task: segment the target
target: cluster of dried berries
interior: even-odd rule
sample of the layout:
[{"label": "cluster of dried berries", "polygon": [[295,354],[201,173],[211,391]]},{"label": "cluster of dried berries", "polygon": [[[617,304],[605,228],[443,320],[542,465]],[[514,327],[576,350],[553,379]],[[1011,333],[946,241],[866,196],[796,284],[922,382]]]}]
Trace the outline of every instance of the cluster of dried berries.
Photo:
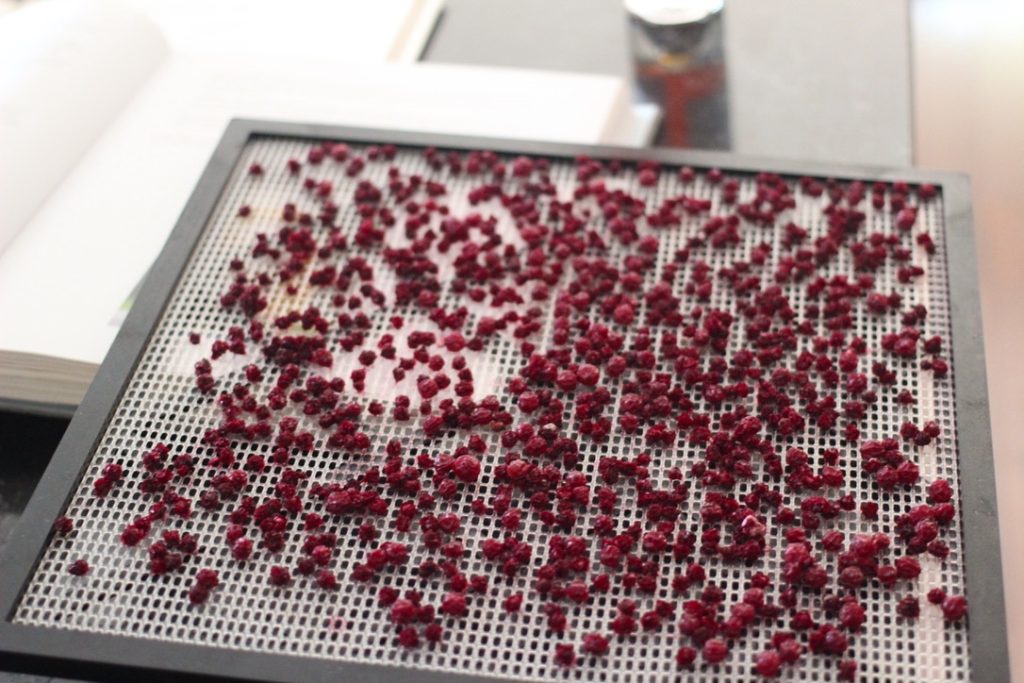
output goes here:
[{"label": "cluster of dried berries", "polygon": [[[152,575],[182,572],[205,555],[193,536],[169,528],[197,517],[223,520],[230,562],[243,566],[260,556],[271,563],[265,582],[282,591],[303,580],[329,591],[348,583],[373,593],[397,645],[410,648],[437,643],[494,595],[506,612],[541,614],[552,641],[552,661],[564,668],[610,655],[617,644],[663,631],[678,639],[674,667],[714,666],[732,657],[761,677],[774,678],[809,654],[833,658],[840,681],[856,677],[853,646],[871,614],[863,601],[880,586],[901,619],[918,617],[922,552],[941,563],[950,552],[943,539],[956,515],[949,481],[922,481],[919,455],[943,435],[937,422],[915,423],[917,397],[898,377],[929,372],[940,382],[949,370],[940,336],[925,337],[926,306],[909,303],[935,245],[917,218],[937,191],[928,185],[796,180],[765,173],[744,181],[727,173],[579,158],[571,193],[556,188],[548,159],[425,150],[423,175],[398,168],[395,147],[322,143],[277,170],[253,162],[247,182],[261,183],[272,173],[295,185],[296,200],[281,207],[237,207],[239,230],[261,221],[250,251],[230,260],[220,302],[229,330],[195,366],[195,389],[221,413],[193,455],[160,444],[125,466],[152,508],[121,531],[123,545],[134,547],[159,527],[164,531],[148,548]],[[312,451],[354,454],[361,472],[343,481],[318,481],[294,462]],[[480,385],[478,361],[512,346],[502,385]],[[951,623],[965,618],[966,600],[935,586],[926,595]],[[214,569],[198,569],[187,597],[194,606],[207,602],[221,581]],[[420,440],[376,442],[380,422],[417,424]],[[750,569],[739,600],[729,602],[731,588],[710,578],[733,565]],[[583,634],[577,624],[602,595],[615,609],[598,629]],[[873,414],[900,409],[906,418],[898,434],[874,434]],[[107,496],[127,474],[111,464],[92,484],[97,497]],[[819,207],[823,229],[797,225],[797,199]],[[365,397],[381,367],[395,392],[390,402]],[[455,214],[447,182],[469,183],[467,213]],[[343,538],[357,543],[349,575],[337,575]],[[411,574],[428,590],[397,590],[393,579]],[[875,533],[847,535],[843,530],[860,514]],[[216,367],[228,353],[249,360],[241,371]],[[471,530],[492,517],[498,532],[478,540]],[[647,188],[672,182],[678,190],[655,201]],[[526,575],[530,591],[508,594],[504,585]],[[482,559],[491,576],[465,574],[473,557]],[[279,563],[284,548],[301,549],[293,567]],[[324,178],[329,165],[341,165],[343,183]],[[881,515],[877,501],[891,496],[896,513]],[[627,439],[625,449],[603,450],[612,439]],[[186,485],[202,489],[193,500],[181,493]],[[748,643],[755,628],[769,640]]]}]

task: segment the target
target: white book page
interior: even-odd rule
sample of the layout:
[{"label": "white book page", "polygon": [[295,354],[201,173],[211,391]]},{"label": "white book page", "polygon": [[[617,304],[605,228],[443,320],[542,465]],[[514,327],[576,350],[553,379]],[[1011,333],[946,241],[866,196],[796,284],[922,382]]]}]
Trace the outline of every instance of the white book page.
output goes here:
[{"label": "white book page", "polygon": [[115,121],[31,223],[0,257],[0,320],[18,321],[18,325],[0,325],[0,348],[99,363],[118,330],[110,321],[155,259],[231,117],[253,117],[514,138],[589,143],[632,143],[612,114],[620,115],[629,96],[623,80],[612,77],[426,64],[411,65],[323,64],[183,57],[169,59]]},{"label": "white book page", "polygon": [[443,0],[119,0],[126,5],[144,14],[161,29],[174,53],[212,58],[243,59],[253,58],[262,63],[271,58],[291,62],[305,59],[311,65],[342,62],[353,63],[411,62],[417,59],[441,10]]},{"label": "white book page", "polygon": [[145,18],[107,3],[90,0],[48,0],[3,15],[0,19],[0,253],[29,221],[40,206],[158,66],[167,52],[159,31]]}]

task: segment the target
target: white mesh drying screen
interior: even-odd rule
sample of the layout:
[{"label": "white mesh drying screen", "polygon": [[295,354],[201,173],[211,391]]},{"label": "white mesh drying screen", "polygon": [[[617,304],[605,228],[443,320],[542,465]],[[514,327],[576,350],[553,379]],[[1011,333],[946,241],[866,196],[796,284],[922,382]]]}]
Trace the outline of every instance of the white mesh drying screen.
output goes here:
[{"label": "white mesh drying screen", "polygon": [[[579,643],[583,633],[606,630],[624,593],[617,583],[585,607],[566,607],[570,625],[564,637],[547,633],[540,600],[531,593],[534,570],[545,561],[550,531],[526,512],[521,536],[534,547],[531,564],[506,585],[480,553],[480,540],[504,535],[493,515],[472,515],[469,494],[438,504],[464,516],[462,572],[492,577],[487,596],[470,596],[470,614],[465,620],[446,619],[443,642],[409,651],[397,646],[385,611],[376,605],[376,587],[347,580],[366,550],[354,534],[360,520],[328,518],[328,529],[338,532],[339,546],[331,565],[341,580],[340,590],[325,591],[301,576],[288,590],[270,587],[264,578],[273,563],[293,567],[301,555],[302,533],[295,530],[280,555],[259,549],[245,565],[233,561],[225,541],[226,514],[196,508],[192,518],[156,526],[198,534],[201,550],[183,571],[154,579],[147,571],[146,543],[127,549],[117,540],[126,523],[146,512],[153,501],[139,492],[139,456],[158,442],[205,457],[200,438],[221,419],[213,397],[201,397],[194,388],[193,363],[208,355],[210,342],[244,320],[237,311],[224,311],[218,301],[231,279],[230,261],[251,251],[256,232],[277,233],[286,201],[315,214],[317,202],[300,184],[307,172],[333,182],[333,197],[341,206],[338,223],[350,237],[359,222],[350,199],[359,179],[386,186],[389,165],[444,181],[452,216],[474,211],[496,215],[500,234],[520,243],[507,212],[493,201],[470,209],[466,194],[479,180],[429,168],[418,149],[400,149],[394,162],[372,161],[357,179],[347,176],[344,165],[329,160],[294,177],[285,170],[287,158],[305,159],[310,143],[291,139],[256,139],[247,144],[176,290],[120,400],[66,512],[77,523],[74,535],[50,542],[15,613],[17,623],[236,649],[523,679],[633,682],[677,679],[675,652],[683,642],[674,623],[612,643],[606,658],[584,658],[571,670],[552,664],[552,646],[559,642]],[[945,562],[921,554],[922,577],[894,592],[921,596],[921,617],[915,622],[898,618],[892,593],[872,583],[858,592],[868,618],[846,656],[859,661],[858,681],[954,681],[967,679],[970,668],[965,628],[944,626],[942,614],[923,598],[936,585],[956,594],[965,592],[959,519],[943,535],[951,550]],[[861,423],[864,441],[896,435],[904,422],[938,421],[944,436],[916,453],[924,483],[945,476],[957,491],[953,382],[886,357],[897,374],[897,385],[878,391],[878,403]],[[383,443],[396,436],[407,445],[406,454],[452,450],[466,435],[424,440],[417,418],[401,425],[386,416],[362,421],[376,446],[367,457],[326,449],[326,432],[299,412],[301,427],[317,434],[317,446],[309,454],[296,453],[293,467],[311,472],[311,481],[342,481],[359,473],[372,459],[383,462]],[[927,306],[926,334],[950,335],[942,195],[922,205],[917,227],[934,238],[938,252],[931,258],[918,246],[912,257],[927,273],[910,285],[898,285],[892,260],[876,272],[878,292],[901,291],[905,309],[917,303]],[[892,530],[894,517],[924,501],[921,487],[883,494],[861,469],[856,447],[813,427],[778,444],[801,447],[815,459],[823,448],[839,448],[848,489],[859,501],[876,500],[881,508],[877,522],[848,512],[829,523],[848,534]],[[599,456],[631,457],[649,450],[653,484],[664,485],[669,467],[688,469],[704,450],[681,439],[670,449],[653,448],[615,429],[603,445],[581,438],[581,470],[596,482]],[[755,656],[766,648],[772,632],[787,625],[787,616],[748,627],[722,665],[682,672],[687,681],[750,680]],[[676,279],[675,289],[687,311],[697,301],[681,293],[697,257],[708,260],[712,276],[766,238],[775,244],[763,273],[767,283],[779,256],[781,232],[743,225],[738,246],[726,250],[698,247]],[[498,393],[525,362],[509,334],[479,353],[466,352],[479,396]],[[707,560],[708,578],[724,588],[726,607],[738,601],[753,570],[765,571],[778,586],[782,541],[780,524],[768,525],[768,555],[752,567]],[[390,575],[388,581],[399,588],[417,587],[434,604],[445,591],[440,581],[420,582],[411,572],[430,553],[417,542],[418,533],[394,534],[388,518],[376,519],[383,536],[412,543],[409,572]],[[665,168],[654,187],[640,187],[631,168],[608,181],[646,199],[649,209],[684,191],[674,168]],[[682,227],[659,230],[658,267],[645,276],[648,286],[707,218],[703,215],[685,217]],[[398,385],[391,378],[391,364],[379,360],[370,371],[362,402],[381,397],[390,405],[396,392],[415,395],[414,371]],[[828,201],[795,190],[796,208],[782,215],[809,230],[808,244],[825,231],[822,209]],[[277,291],[262,319],[314,304],[332,312],[329,294],[304,283],[293,297]],[[785,668],[785,680],[835,680],[837,657],[806,654],[798,665]],[[880,337],[892,327],[855,308],[853,330],[871,349],[861,364],[880,357]],[[190,607],[186,595],[197,567],[218,568],[222,584],[202,607]],[[249,357],[225,357],[213,363],[219,389],[243,380],[240,368],[260,354],[251,342]],[[90,484],[113,461],[125,466],[125,481],[104,499],[93,497]],[[475,494],[488,498],[495,481],[489,475],[503,448],[492,434]],[[722,214],[721,189],[700,172],[685,193],[713,201],[712,215]],[[565,199],[576,184],[574,163],[553,159],[549,175]],[[893,232],[893,214],[863,201],[867,231]],[[376,249],[351,248],[373,263],[376,286],[390,296],[394,287]],[[695,483],[680,523],[700,532],[701,487]],[[271,495],[276,469],[251,477],[249,496]],[[844,248],[819,274],[851,274],[850,255]],[[709,306],[735,311],[735,301],[727,287],[716,284]],[[373,315],[366,348],[390,328],[389,313]],[[527,592],[522,612],[510,616],[501,611],[504,598],[517,591]],[[201,468],[178,489],[196,500],[207,480]],[[348,378],[356,355],[337,353],[331,374]],[[806,282],[783,286],[795,310],[803,310]],[[86,578],[70,577],[66,566],[76,558],[87,558],[93,568]],[[250,452],[270,453],[266,441],[235,443],[241,463]],[[678,600],[669,585],[674,570],[662,570],[656,597]],[[754,177],[738,174],[740,202],[754,192]],[[917,405],[899,406],[894,396],[906,388],[918,397]],[[405,331],[433,325],[407,311]],[[565,396],[568,434],[575,437],[572,398]],[[587,534],[594,507],[580,517],[577,529]],[[820,608],[813,594],[800,593],[803,607]],[[618,515],[643,520],[642,513],[621,505]],[[254,161],[267,170],[256,179],[245,172]],[[729,356],[745,343],[734,327]],[[533,337],[542,350],[550,337],[547,327]],[[388,243],[403,242],[400,226],[388,232]],[[467,330],[487,307],[472,306]],[[445,292],[440,305],[453,309],[457,299]],[[645,612],[654,597],[634,594]],[[189,344],[191,331],[202,333],[201,345]],[[236,215],[243,204],[253,208],[247,219]],[[751,481],[740,481],[736,494],[750,490]],[[306,498],[307,510],[320,509],[320,502]],[[696,409],[711,409],[695,394]],[[609,240],[612,261],[620,247]],[[612,413],[619,399],[613,386]],[[619,484],[625,502],[629,485]],[[798,498],[784,491],[790,505]]]}]

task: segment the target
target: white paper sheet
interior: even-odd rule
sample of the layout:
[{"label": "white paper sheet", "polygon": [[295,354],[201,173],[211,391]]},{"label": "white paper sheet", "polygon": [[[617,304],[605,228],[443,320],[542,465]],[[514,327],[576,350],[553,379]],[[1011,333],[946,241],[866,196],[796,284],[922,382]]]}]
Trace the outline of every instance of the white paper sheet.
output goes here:
[{"label": "white paper sheet", "polygon": [[217,58],[278,58],[286,61],[306,60],[311,64],[327,62],[374,63],[416,60],[441,9],[441,0],[119,0],[147,17],[164,33],[174,53]]},{"label": "white paper sheet", "polygon": [[141,15],[104,2],[89,0],[50,0],[7,14],[0,23],[0,252],[26,224],[58,184],[66,176],[112,120],[153,73],[167,52],[159,31]]}]

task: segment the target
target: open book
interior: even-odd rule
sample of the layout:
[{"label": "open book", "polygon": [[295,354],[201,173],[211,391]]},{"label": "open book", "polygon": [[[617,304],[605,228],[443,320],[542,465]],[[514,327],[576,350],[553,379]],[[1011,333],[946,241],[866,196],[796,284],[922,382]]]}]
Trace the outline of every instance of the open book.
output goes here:
[{"label": "open book", "polygon": [[0,260],[0,406],[68,413],[78,404],[113,339],[134,292],[157,255],[228,121],[236,116],[584,143],[643,144],[650,131],[631,112],[628,84],[612,77],[399,62],[417,56],[436,16],[419,0],[346,4],[351,15],[343,33],[373,44],[356,46],[361,55],[376,49],[381,59],[358,61],[339,47],[337,60],[258,50],[195,54],[181,49],[143,13],[98,0],[46,0],[0,16]]}]

